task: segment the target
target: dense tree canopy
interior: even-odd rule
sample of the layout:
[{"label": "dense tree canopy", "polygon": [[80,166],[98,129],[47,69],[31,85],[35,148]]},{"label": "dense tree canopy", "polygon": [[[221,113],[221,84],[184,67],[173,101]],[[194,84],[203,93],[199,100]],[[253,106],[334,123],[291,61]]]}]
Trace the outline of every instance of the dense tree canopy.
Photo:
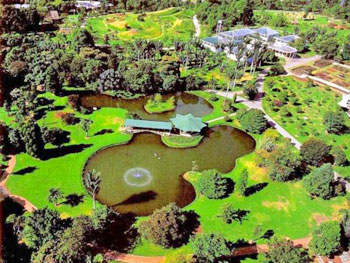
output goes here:
[{"label": "dense tree canopy", "polygon": [[154,211],[152,215],[145,221],[140,224],[139,230],[143,236],[153,242],[166,248],[175,247],[181,246],[189,240],[190,236],[193,232],[197,226],[197,222],[193,221],[193,216],[188,212],[183,212],[179,207],[172,203],[160,209]]}]

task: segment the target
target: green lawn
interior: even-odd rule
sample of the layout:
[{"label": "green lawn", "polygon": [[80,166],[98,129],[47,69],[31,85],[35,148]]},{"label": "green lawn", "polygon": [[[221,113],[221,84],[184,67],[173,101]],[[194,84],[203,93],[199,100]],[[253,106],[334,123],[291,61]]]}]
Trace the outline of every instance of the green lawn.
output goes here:
[{"label": "green lawn", "polygon": [[174,40],[179,40],[186,41],[192,38],[195,31],[192,19],[194,15],[194,11],[190,9],[171,8],[160,11],[150,12],[141,18],[139,14],[128,13],[124,14],[114,14],[88,19],[87,26],[91,26],[93,33],[99,38],[102,43],[104,35],[108,34],[112,43],[120,40],[125,41],[129,41],[133,39],[144,39],[161,40],[168,46],[172,44]]},{"label": "green lawn", "polygon": [[[299,141],[304,142],[311,137],[316,137],[321,139],[333,146],[339,146],[345,150],[348,158],[350,158],[350,134],[344,134],[340,135],[332,134],[328,134],[323,123],[323,117],[326,111],[335,110],[339,107],[338,103],[341,99],[340,95],[326,87],[321,87],[317,86],[312,88],[308,88],[307,83],[298,82],[293,77],[276,77],[265,80],[265,89],[266,95],[263,100],[263,106],[267,113]],[[336,167],[336,169],[343,177],[350,177],[350,167]],[[286,104],[280,108],[273,106],[274,102],[286,99]],[[291,116],[282,116],[281,111],[288,110]],[[293,105],[290,98],[298,98],[297,105]],[[347,126],[350,126],[350,122],[349,118],[345,117]],[[268,87],[269,80],[273,83],[273,87]]]},{"label": "green lawn", "polygon": [[[274,182],[269,179],[264,168],[261,168],[256,165],[256,153],[252,153],[238,159],[235,169],[231,172],[225,175],[235,181],[244,169],[247,169],[249,174],[249,187],[255,186],[259,184],[266,183],[266,187],[247,197],[242,197],[235,193],[232,194],[227,198],[220,200],[211,200],[204,197],[197,192],[197,197],[194,202],[185,208],[187,210],[193,210],[200,216],[200,220],[202,231],[207,233],[214,232],[219,233],[229,240],[234,242],[240,239],[249,240],[254,240],[258,243],[266,243],[266,239],[255,239],[253,232],[256,226],[261,225],[264,233],[266,231],[271,231],[278,236],[287,236],[293,239],[303,238],[310,235],[311,231],[316,224],[316,220],[335,220],[339,219],[339,209],[349,207],[345,197],[339,197],[331,200],[311,199],[300,181],[286,183],[278,182]],[[160,247],[142,239],[140,245],[134,249],[133,254],[152,256],[166,255],[174,252],[191,253],[190,243],[178,249],[169,249],[165,250]],[[237,208],[247,211],[247,215],[242,223],[236,222],[230,224],[226,224],[217,216],[221,211],[221,207],[227,203],[232,203]],[[186,177],[195,187],[200,173],[194,173],[190,172]],[[249,259],[243,262],[257,262]],[[262,136],[255,136],[258,141]]]},{"label": "green lawn", "polygon": [[[238,159],[236,169],[225,175],[235,181],[244,168],[248,170],[250,187],[255,187],[259,184],[267,184],[264,188],[247,197],[242,197],[234,193],[227,198],[220,200],[210,200],[198,194],[194,202],[184,209],[193,210],[199,215],[202,232],[218,232],[231,241],[236,241],[240,239],[250,240],[254,239],[253,231],[256,226],[261,225],[264,231],[272,231],[279,236],[287,236],[291,238],[302,238],[309,235],[317,219],[339,219],[339,209],[347,207],[346,197],[340,197],[326,201],[319,199],[311,200],[300,181],[287,183],[272,182],[266,174],[265,169],[257,166],[256,153],[252,153]],[[12,193],[23,196],[40,208],[48,206],[59,211],[63,217],[87,214],[91,213],[92,201],[81,183],[81,174],[84,163],[97,150],[108,145],[129,141],[130,136],[119,132],[118,129],[128,113],[124,109],[112,108],[103,108],[88,115],[76,114],[79,118],[88,118],[94,121],[87,139],[79,125],[69,126],[63,125],[59,117],[62,112],[74,112],[67,104],[67,98],[56,97],[46,93],[44,96],[55,99],[55,105],[65,107],[59,110],[48,112],[46,116],[39,121],[40,126],[45,120],[45,125],[52,127],[58,127],[71,132],[71,141],[66,146],[85,144],[90,146],[79,152],[73,153],[43,161],[32,158],[25,154],[18,154],[15,173],[27,168],[27,173],[20,175],[11,175],[7,184]],[[85,194],[84,203],[74,207],[63,205],[55,207],[47,202],[48,190],[53,187],[59,187],[66,194]],[[236,207],[247,211],[247,215],[242,223],[236,222],[229,225],[224,223],[217,216],[225,203],[233,203]],[[142,239],[132,253],[143,255],[165,255],[175,251],[171,249],[167,250]],[[215,107],[213,113],[203,118],[204,120],[222,116],[222,107],[223,97],[211,104]],[[196,187],[199,173],[194,172],[186,174],[186,178]],[[191,248],[189,244],[177,249],[183,253],[191,253]],[[93,135],[103,129],[111,129],[115,132],[101,135]],[[203,91],[191,92],[208,99],[211,95]],[[235,119],[230,123],[225,123],[239,128],[239,123]],[[257,239],[257,243],[263,243],[267,240]],[[258,143],[261,136],[254,136]],[[5,116],[5,112],[1,111],[0,117]],[[11,123],[11,118],[6,118],[7,123]],[[222,119],[215,124],[224,124]],[[238,103],[237,108],[245,107]],[[216,154],[220,154],[220,149],[217,150]],[[138,222],[146,219],[140,218]]]},{"label": "green lawn", "polygon": [[[89,132],[90,136],[86,139],[85,134],[78,124],[71,126],[64,125],[58,116],[63,112],[70,112],[74,111],[67,106],[64,110],[48,112],[44,119],[40,120],[41,125],[44,121],[46,126],[51,127],[58,127],[64,130],[71,132],[70,142],[62,147],[73,147],[77,145],[85,145],[87,148],[77,153],[73,153],[43,161],[34,158],[24,153],[17,155],[17,159],[14,173],[7,182],[7,186],[13,194],[22,196],[26,198],[39,208],[47,206],[54,209],[53,205],[47,202],[47,197],[49,189],[54,187],[62,190],[65,195],[76,193],[85,195],[84,202],[77,206],[73,207],[66,205],[61,205],[56,208],[63,217],[70,216],[75,216],[83,214],[90,214],[92,206],[92,200],[86,191],[82,183],[81,175],[84,164],[91,155],[99,149],[108,145],[125,142],[130,139],[130,135],[120,133],[118,129],[125,119],[127,113],[124,109],[106,108],[96,111],[89,115],[76,114],[77,117],[91,119],[93,123]],[[62,98],[54,97],[56,106],[66,106],[66,97]],[[102,129],[111,129],[115,131],[114,133],[93,136]],[[29,170],[29,172],[21,175],[25,169]],[[16,172],[21,172],[17,176]],[[47,97],[54,98],[51,95]],[[5,114],[2,112],[1,116]]]}]

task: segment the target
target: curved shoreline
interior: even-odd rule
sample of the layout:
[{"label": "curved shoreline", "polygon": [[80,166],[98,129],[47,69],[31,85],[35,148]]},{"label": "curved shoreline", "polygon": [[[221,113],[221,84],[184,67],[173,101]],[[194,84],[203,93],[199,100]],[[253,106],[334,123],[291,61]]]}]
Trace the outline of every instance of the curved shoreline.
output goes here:
[{"label": "curved shoreline", "polygon": [[11,194],[9,190],[6,186],[6,182],[7,182],[15,167],[16,161],[16,155],[10,155],[10,159],[8,163],[8,167],[6,168],[3,176],[0,182],[0,195],[1,195],[6,198],[7,197],[11,198],[14,201],[19,204],[26,210],[29,212],[33,212],[38,209],[37,208],[37,207],[33,205],[30,201],[21,196]]},{"label": "curved shoreline", "polygon": [[[94,158],[97,154],[104,150],[117,146],[121,146],[131,144],[135,138],[133,135],[129,140],[121,143],[114,143],[103,147],[97,150],[87,158],[85,162],[81,171],[81,182],[84,188],[88,193],[90,195],[85,185],[85,178],[86,168],[89,164],[90,160]],[[214,132],[214,129],[220,127],[226,127],[239,132],[249,137],[252,142],[252,149],[248,152],[245,153],[232,161],[232,167],[224,173],[230,173],[236,168],[238,159],[239,159],[255,151],[256,147],[256,139],[248,133],[236,127],[232,127],[231,125],[223,124],[221,125],[216,125],[210,128],[208,128]],[[192,182],[185,177],[187,173],[192,170],[188,170],[178,175],[185,181],[193,187],[194,191],[194,198],[188,203],[184,206],[180,207],[187,207],[195,202],[198,197],[198,194],[196,189]],[[155,134],[160,138],[159,142],[167,148],[172,149],[187,149],[196,147],[201,144],[205,136],[201,136],[199,143],[193,146],[189,147],[170,147],[163,142],[162,138],[159,134]],[[144,133],[153,134],[148,132]],[[98,198],[95,200],[99,201]],[[143,216],[142,214],[138,216]]]}]

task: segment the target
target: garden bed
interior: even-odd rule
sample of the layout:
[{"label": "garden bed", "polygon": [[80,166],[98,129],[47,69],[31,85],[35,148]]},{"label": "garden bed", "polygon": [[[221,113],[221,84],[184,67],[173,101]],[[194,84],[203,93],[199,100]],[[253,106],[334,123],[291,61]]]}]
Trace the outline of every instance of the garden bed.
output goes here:
[{"label": "garden bed", "polygon": [[305,74],[308,75],[310,75],[314,70],[315,72],[316,68],[311,66],[302,66],[300,67],[299,67],[292,69],[292,72],[297,75],[300,76]]},{"label": "garden bed", "polygon": [[323,67],[325,67],[330,65],[334,62],[332,60],[320,59],[314,62],[314,66],[322,68]]}]

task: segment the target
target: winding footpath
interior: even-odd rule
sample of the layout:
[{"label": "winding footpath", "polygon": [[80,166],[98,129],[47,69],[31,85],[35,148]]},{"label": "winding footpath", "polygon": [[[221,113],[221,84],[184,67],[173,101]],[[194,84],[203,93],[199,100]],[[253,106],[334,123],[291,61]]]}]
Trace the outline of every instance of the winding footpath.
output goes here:
[{"label": "winding footpath", "polygon": [[199,21],[196,14],[195,16],[194,14],[193,21],[195,27],[195,31],[196,31],[194,35],[195,38],[199,38],[200,34],[200,26]]},{"label": "winding footpath", "polygon": [[33,212],[34,211],[38,209],[31,203],[31,202],[24,198],[20,196],[14,195],[10,193],[6,186],[6,183],[10,175],[13,171],[16,163],[16,156],[11,154],[9,162],[8,160],[8,165],[0,181],[0,196],[5,198],[8,197],[19,204],[26,210],[29,212]]},{"label": "winding footpath", "polygon": [[[258,94],[253,101],[251,101],[239,95],[243,94],[240,92],[228,92],[228,98],[232,99],[235,94],[237,95],[237,102],[240,102],[248,107],[248,108],[253,109],[258,109],[264,112],[265,116],[268,121],[270,126],[275,128],[283,137],[290,139],[291,143],[298,149],[300,149],[301,145],[301,143],[294,137],[276,122],[264,111],[262,104],[262,98],[264,94],[263,87],[264,89],[264,80],[267,74],[267,72],[266,71],[262,71],[258,76],[257,82]],[[212,90],[208,90],[220,96],[226,97],[226,92],[222,91]]]}]

